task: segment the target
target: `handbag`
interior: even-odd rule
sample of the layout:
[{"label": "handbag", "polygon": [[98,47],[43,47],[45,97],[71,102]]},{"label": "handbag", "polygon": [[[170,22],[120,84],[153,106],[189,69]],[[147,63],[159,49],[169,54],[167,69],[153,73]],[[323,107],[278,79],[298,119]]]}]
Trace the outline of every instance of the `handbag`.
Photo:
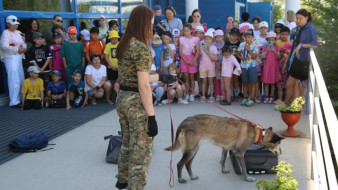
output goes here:
[{"label": "handbag", "polygon": [[289,73],[289,75],[295,78],[303,81],[308,79],[309,69],[309,62],[305,62],[300,60],[301,59],[296,56],[294,56],[293,60]]},{"label": "handbag", "polygon": [[110,135],[109,136],[105,136],[104,139],[105,140],[109,139],[109,142],[106,154],[106,158],[105,158],[107,163],[111,163],[116,164],[118,163],[118,158],[122,143],[122,136],[120,135],[116,136]]}]

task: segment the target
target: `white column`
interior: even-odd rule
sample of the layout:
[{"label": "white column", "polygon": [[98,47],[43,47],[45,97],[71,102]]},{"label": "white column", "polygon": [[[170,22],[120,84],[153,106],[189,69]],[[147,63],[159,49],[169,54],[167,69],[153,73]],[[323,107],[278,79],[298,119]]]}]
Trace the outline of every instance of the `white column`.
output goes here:
[{"label": "white column", "polygon": [[186,20],[187,22],[190,15],[191,15],[193,10],[196,9],[198,9],[198,0],[185,0],[186,11],[185,12],[186,16]]},{"label": "white column", "polygon": [[288,10],[292,10],[296,13],[300,8],[300,0],[286,0],[285,13],[285,22],[288,23],[287,20],[287,12]]}]

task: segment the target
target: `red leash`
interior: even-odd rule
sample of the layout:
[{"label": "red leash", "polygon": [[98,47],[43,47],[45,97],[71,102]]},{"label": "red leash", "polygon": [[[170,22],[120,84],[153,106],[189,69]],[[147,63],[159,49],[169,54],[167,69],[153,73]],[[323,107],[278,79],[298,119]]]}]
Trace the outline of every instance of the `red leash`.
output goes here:
[{"label": "red leash", "polygon": [[[227,111],[219,106],[206,99],[205,99],[206,101],[214,106],[230,115],[235,117],[243,121],[248,123],[253,126],[256,126],[256,123],[250,121],[242,118],[232,113]],[[196,94],[201,97],[202,97],[201,95],[196,92],[186,84],[182,81],[180,79],[176,79],[183,84]]]},{"label": "red leash", "polygon": [[172,143],[171,150],[170,167],[170,174],[169,185],[172,189],[174,186],[174,175],[172,165],[173,146],[174,142],[174,129],[172,117],[170,101],[169,92],[169,88],[167,84],[167,99],[169,108],[171,123],[171,145]]}]

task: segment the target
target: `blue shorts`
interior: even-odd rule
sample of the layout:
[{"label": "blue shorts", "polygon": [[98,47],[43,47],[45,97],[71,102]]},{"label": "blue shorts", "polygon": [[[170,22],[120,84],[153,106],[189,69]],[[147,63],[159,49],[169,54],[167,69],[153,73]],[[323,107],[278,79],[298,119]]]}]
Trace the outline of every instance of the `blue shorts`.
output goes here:
[{"label": "blue shorts", "polygon": [[256,67],[249,67],[251,68],[246,69],[248,68],[241,68],[242,70],[242,76],[241,74],[242,79],[242,83],[247,83],[249,82],[253,83],[257,81],[257,72]]}]

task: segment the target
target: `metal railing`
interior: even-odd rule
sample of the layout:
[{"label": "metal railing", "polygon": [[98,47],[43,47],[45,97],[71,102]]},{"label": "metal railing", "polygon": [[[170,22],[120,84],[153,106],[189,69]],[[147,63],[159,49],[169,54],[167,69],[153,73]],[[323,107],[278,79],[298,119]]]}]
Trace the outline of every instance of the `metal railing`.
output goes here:
[{"label": "metal railing", "polygon": [[[310,75],[308,83],[308,109],[310,122],[312,145],[311,164],[312,168],[311,172],[312,176],[311,176],[314,181],[316,190],[336,190],[338,189],[336,176],[334,167],[337,166],[338,156],[338,124],[336,115],[330,98],[317,60],[313,48],[310,51],[311,62],[310,69]],[[332,158],[335,158],[336,162],[334,163]],[[332,150],[330,150],[330,145],[331,143]]]}]

